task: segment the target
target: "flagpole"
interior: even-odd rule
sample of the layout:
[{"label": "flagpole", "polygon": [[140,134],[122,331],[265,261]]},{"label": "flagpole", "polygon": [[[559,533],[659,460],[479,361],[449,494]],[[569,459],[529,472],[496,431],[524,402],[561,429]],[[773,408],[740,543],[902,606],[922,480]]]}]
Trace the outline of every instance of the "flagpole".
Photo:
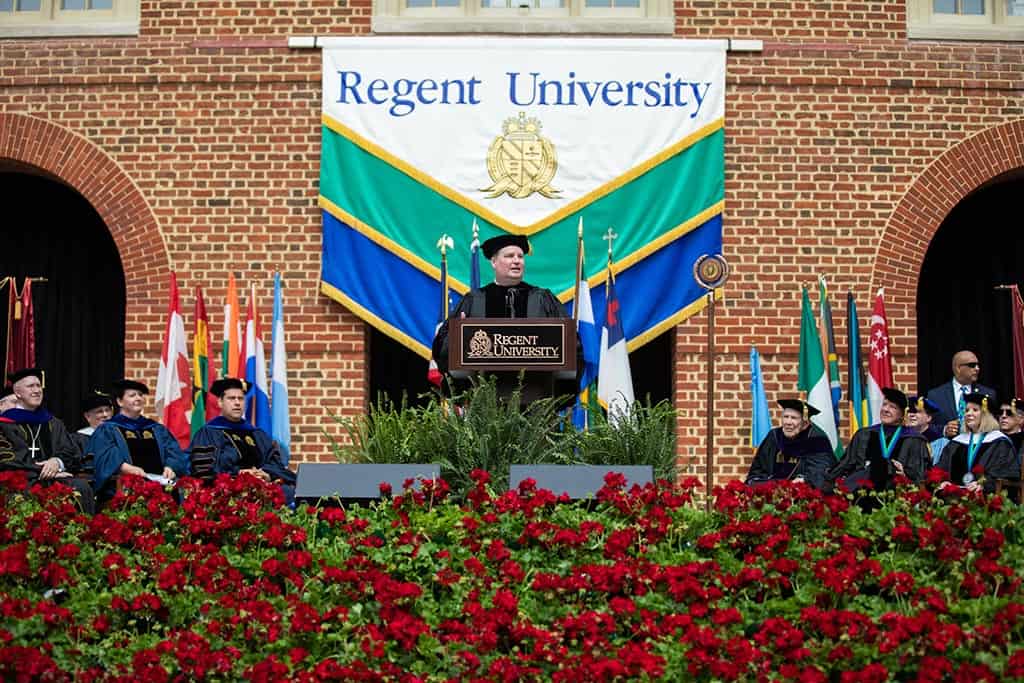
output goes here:
[{"label": "flagpole", "polygon": [[715,366],[714,329],[715,297],[716,289],[723,286],[729,275],[729,265],[721,254],[709,256],[705,254],[700,256],[694,264],[693,272],[696,282],[706,290],[708,316],[707,339],[708,369],[706,385],[706,400],[708,427],[707,434],[707,447],[705,467],[706,473],[706,509],[710,512],[712,503],[714,468],[714,388]]},{"label": "flagpole", "polygon": [[578,224],[577,241],[576,276],[573,299],[573,320],[578,322],[579,318],[579,304],[580,282],[583,276],[582,269],[583,261],[582,257],[583,249],[583,219],[580,215]]},{"label": "flagpole", "polygon": [[706,383],[706,404],[708,412],[708,425],[706,471],[707,492],[706,497],[706,509],[710,512],[713,486],[714,434],[714,388],[715,366],[714,331],[715,296],[713,288],[706,294],[708,301],[708,315],[707,338],[708,360],[708,379]]}]

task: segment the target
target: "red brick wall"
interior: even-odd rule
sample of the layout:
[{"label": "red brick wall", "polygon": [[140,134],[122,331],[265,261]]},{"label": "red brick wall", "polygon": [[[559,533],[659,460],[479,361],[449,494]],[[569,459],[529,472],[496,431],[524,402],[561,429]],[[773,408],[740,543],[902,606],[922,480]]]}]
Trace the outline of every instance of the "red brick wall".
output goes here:
[{"label": "red brick wall", "polygon": [[[34,164],[79,190],[106,220],[121,253],[128,285],[127,371],[154,382],[164,320],[165,276],[173,267],[186,293],[203,283],[217,343],[227,271],[260,288],[262,321],[269,338],[271,277],[275,267],[284,271],[295,451],[302,460],[329,456],[320,428],[341,436],[327,412],[354,414],[363,409],[367,387],[364,326],[357,318],[319,294],[319,212],[316,206],[319,153],[320,53],[286,48],[288,35],[367,33],[371,2],[256,0],[142,3],[139,38],[0,40],[0,158]],[[742,475],[747,467],[748,351],[758,345],[770,399],[793,388],[796,369],[800,284],[812,284],[819,273],[829,277],[840,340],[844,339],[845,291],[854,291],[863,321],[869,315],[873,289],[886,285],[898,383],[914,381],[914,283],[930,236],[960,197],[1002,171],[1024,165],[1021,90],[1024,86],[1024,45],[906,41],[904,6],[898,2],[721,2],[693,0],[676,2],[677,36],[697,38],[757,38],[766,41],[763,54],[730,54],[728,65],[725,255],[734,267],[718,317],[716,448],[720,479]],[[704,313],[678,327],[676,384],[681,460],[693,469],[704,458]],[[183,301],[191,325],[191,294]]]}]

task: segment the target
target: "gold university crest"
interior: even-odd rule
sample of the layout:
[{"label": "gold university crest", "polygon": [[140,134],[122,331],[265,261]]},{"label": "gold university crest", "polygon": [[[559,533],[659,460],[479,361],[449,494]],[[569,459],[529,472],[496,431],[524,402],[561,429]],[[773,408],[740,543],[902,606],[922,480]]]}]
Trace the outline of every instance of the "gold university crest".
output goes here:
[{"label": "gold university crest", "polygon": [[537,192],[548,198],[555,198],[560,191],[551,187],[550,183],[557,171],[557,156],[551,141],[540,136],[541,124],[536,118],[526,118],[524,113],[520,113],[518,118],[508,118],[503,125],[503,135],[496,137],[490,146],[486,157],[487,169],[494,184],[480,191],[488,193],[487,198],[495,198],[505,193],[514,198],[523,199]]}]

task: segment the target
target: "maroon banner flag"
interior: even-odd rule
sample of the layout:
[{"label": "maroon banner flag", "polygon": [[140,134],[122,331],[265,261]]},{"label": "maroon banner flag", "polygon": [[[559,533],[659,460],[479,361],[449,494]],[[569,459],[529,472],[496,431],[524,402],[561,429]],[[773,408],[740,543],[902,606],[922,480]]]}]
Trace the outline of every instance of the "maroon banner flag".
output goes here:
[{"label": "maroon banner flag", "polygon": [[20,369],[35,367],[35,353],[34,312],[32,303],[31,278],[26,278],[21,293],[17,292],[16,279],[12,276],[9,281],[8,330],[5,377]]},{"label": "maroon banner flag", "polygon": [[1013,285],[1011,289],[1012,311],[1012,329],[1015,397],[1024,398],[1024,302],[1017,285]]}]

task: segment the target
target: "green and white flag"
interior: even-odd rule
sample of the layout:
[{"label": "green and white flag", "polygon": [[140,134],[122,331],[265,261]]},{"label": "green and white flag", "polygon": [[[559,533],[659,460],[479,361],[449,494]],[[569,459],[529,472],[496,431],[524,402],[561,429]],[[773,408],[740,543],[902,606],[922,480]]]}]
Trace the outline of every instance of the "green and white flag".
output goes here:
[{"label": "green and white flag", "polygon": [[828,437],[837,459],[842,452],[832,408],[831,390],[821,345],[810,301],[806,288],[802,288],[802,314],[800,340],[798,377],[797,389],[807,393],[806,402],[819,410],[818,414],[811,417],[811,422],[819,427]]}]

